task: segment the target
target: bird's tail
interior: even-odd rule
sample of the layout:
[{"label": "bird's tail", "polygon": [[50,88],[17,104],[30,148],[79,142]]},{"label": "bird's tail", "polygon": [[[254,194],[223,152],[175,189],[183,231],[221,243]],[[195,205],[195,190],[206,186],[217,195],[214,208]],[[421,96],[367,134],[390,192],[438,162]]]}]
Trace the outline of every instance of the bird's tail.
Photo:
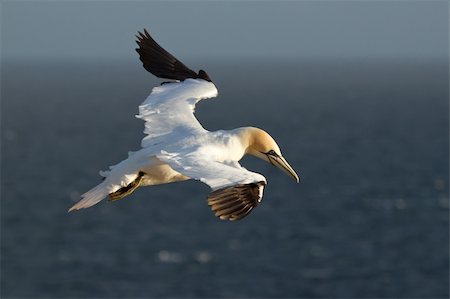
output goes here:
[{"label": "bird's tail", "polygon": [[99,202],[108,195],[108,193],[105,182],[102,182],[102,183],[98,185],[82,195],[82,199],[74,205],[67,211],[70,212],[74,210],[77,210],[90,207],[98,203]]}]

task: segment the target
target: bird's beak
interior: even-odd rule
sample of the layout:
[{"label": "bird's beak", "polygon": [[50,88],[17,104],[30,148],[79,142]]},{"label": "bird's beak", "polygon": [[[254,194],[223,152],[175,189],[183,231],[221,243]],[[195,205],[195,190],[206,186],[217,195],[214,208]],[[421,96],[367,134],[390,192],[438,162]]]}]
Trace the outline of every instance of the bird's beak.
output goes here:
[{"label": "bird's beak", "polygon": [[299,177],[294,170],[282,156],[276,156],[268,155],[269,160],[271,163],[273,165],[280,169],[295,180],[298,184],[300,180],[300,178]]}]

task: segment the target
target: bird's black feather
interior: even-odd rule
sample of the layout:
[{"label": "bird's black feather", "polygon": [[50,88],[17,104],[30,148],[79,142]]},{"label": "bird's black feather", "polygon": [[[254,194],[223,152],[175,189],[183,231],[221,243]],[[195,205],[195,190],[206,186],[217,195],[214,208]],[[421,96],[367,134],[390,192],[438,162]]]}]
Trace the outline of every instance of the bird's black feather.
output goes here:
[{"label": "bird's black feather", "polygon": [[198,79],[203,79],[211,82],[211,79],[205,71],[201,70],[197,73],[190,69],[180,61],[160,46],[150,35],[146,29],[144,29],[144,33],[139,32],[136,36],[139,48],[136,49],[139,55],[145,69],[157,77],[182,81],[189,78]]},{"label": "bird's black feather", "polygon": [[256,182],[258,183],[240,184],[224,188],[211,192],[208,198],[208,204],[216,216],[223,220],[227,220],[234,221],[242,219],[250,213],[252,209],[256,207],[261,200],[260,188],[264,188],[266,182]]}]

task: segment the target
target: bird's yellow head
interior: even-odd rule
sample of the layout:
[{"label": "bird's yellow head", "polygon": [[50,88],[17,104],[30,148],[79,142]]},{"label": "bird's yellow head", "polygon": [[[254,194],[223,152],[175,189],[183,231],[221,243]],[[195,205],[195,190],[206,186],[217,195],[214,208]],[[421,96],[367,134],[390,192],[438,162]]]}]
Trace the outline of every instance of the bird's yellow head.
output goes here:
[{"label": "bird's yellow head", "polygon": [[296,182],[300,181],[299,177],[293,169],[283,157],[279,147],[275,141],[268,133],[261,129],[252,127],[247,127],[242,132],[242,139],[246,141],[247,148],[246,153],[257,157],[273,165],[280,169],[293,178]]}]

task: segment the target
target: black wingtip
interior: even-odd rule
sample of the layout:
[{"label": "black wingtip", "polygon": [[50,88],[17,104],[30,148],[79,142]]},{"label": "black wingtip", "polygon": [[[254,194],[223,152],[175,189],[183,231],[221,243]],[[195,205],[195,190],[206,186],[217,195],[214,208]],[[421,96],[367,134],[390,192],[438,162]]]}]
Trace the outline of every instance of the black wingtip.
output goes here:
[{"label": "black wingtip", "polygon": [[213,82],[205,71],[201,70],[197,73],[190,69],[158,44],[150,35],[148,31],[144,27],[143,32],[138,31],[136,37],[136,42],[139,47],[135,50],[139,55],[139,57],[142,62],[145,69],[154,75],[160,78],[179,80],[184,80],[188,78],[198,79],[199,78],[211,82]]},{"label": "black wingtip", "polygon": [[150,35],[146,29],[147,28],[143,28],[144,33],[147,38],[151,38]]},{"label": "black wingtip", "polygon": [[198,73],[198,78],[211,82],[212,82],[211,78],[209,76],[205,71],[201,69]]},{"label": "black wingtip", "polygon": [[259,182],[244,184],[239,184],[219,189],[211,192],[208,197],[207,202],[216,216],[223,220],[236,221],[245,217],[261,202],[263,189],[266,184],[263,180]]}]

